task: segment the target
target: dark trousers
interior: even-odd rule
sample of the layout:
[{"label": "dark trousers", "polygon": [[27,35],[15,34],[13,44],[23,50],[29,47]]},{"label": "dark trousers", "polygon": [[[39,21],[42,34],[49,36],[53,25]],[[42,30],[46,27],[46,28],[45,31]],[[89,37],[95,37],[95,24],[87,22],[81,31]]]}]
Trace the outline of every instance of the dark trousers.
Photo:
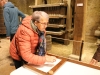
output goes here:
[{"label": "dark trousers", "polygon": [[10,42],[11,42],[15,34],[11,34],[10,37]]},{"label": "dark trousers", "polygon": [[20,61],[13,59],[14,64],[16,69],[24,65],[25,64],[27,64],[27,62],[20,57],[22,59]]},{"label": "dark trousers", "polygon": [[16,69],[22,66],[23,66],[24,62],[23,64],[23,61],[20,61],[13,59],[14,64]]}]

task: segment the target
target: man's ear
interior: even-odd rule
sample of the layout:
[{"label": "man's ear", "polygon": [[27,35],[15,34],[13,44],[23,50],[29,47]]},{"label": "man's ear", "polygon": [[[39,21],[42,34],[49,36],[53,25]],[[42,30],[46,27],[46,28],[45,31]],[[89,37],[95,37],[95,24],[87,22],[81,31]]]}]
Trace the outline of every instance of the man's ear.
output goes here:
[{"label": "man's ear", "polygon": [[37,21],[33,22],[36,23],[37,23]]},{"label": "man's ear", "polygon": [[35,21],[34,20],[34,23],[37,27],[37,23],[39,22]]}]

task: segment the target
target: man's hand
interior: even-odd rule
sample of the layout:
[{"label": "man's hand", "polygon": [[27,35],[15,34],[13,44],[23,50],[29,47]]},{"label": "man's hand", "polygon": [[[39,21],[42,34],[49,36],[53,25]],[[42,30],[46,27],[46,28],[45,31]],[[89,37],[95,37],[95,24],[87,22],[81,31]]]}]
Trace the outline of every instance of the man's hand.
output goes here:
[{"label": "man's hand", "polygon": [[11,38],[9,37],[5,37],[9,40]]},{"label": "man's hand", "polygon": [[46,59],[46,62],[52,62],[52,63],[56,61],[56,57],[53,56],[45,55]]}]

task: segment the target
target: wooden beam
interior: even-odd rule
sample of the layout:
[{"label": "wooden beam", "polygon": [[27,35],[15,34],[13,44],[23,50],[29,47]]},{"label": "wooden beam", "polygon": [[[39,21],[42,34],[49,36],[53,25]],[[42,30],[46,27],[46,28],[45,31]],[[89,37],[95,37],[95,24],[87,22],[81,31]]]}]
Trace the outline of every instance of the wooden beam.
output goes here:
[{"label": "wooden beam", "polygon": [[35,5],[37,5],[38,4],[38,0],[35,0]]},{"label": "wooden beam", "polygon": [[[66,31],[64,32],[66,32],[65,35],[65,39],[68,39],[69,39],[69,36],[70,34],[67,30],[70,30],[72,25],[72,11],[71,4],[71,0],[64,0],[62,1],[67,3],[67,6],[68,4],[66,11],[67,9],[67,13],[65,14],[67,14],[66,18],[67,16],[66,22]],[[66,40],[64,42],[64,44],[68,45],[70,43],[68,42],[70,41]]]},{"label": "wooden beam", "polygon": [[83,27],[84,29],[83,24],[84,10],[84,0],[76,0],[75,5],[75,10],[74,14],[75,12],[74,19],[74,39],[75,41],[73,43],[73,54],[76,55],[80,56],[80,54],[81,50],[80,52],[81,48],[82,39],[83,33],[82,35],[83,31]]}]

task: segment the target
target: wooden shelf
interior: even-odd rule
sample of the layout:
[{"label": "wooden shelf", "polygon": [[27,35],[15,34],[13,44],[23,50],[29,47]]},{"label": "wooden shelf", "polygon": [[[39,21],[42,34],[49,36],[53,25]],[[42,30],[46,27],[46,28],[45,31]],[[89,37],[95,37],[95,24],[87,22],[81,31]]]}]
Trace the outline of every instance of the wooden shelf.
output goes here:
[{"label": "wooden shelf", "polygon": [[55,35],[62,35],[66,32],[64,31],[57,32],[51,31],[46,31],[46,34]]},{"label": "wooden shelf", "polygon": [[53,4],[47,4],[35,5],[31,5],[28,7],[33,8],[39,8],[50,7],[63,6],[67,6],[67,4],[65,3],[57,3]]},{"label": "wooden shelf", "polygon": [[57,28],[65,28],[66,26],[67,25],[57,24],[49,24],[48,27]]},{"label": "wooden shelf", "polygon": [[[71,5],[70,1],[71,2],[70,0],[69,1],[65,1],[62,3],[47,4],[35,5],[31,5],[28,7],[32,8],[33,12],[36,11],[45,11],[49,16],[49,23],[46,30],[47,30],[46,33],[47,34],[52,36],[63,37],[65,39],[69,39],[69,33],[73,33],[72,32],[72,30],[70,30],[72,26],[71,24],[72,20],[72,18],[74,18],[72,15],[72,10],[71,12],[72,9],[70,3]],[[69,41],[64,41],[64,44],[69,44]],[[64,33],[67,31],[68,33]]]},{"label": "wooden shelf", "polygon": [[66,15],[56,14],[49,14],[49,18],[67,18],[67,16]]}]

